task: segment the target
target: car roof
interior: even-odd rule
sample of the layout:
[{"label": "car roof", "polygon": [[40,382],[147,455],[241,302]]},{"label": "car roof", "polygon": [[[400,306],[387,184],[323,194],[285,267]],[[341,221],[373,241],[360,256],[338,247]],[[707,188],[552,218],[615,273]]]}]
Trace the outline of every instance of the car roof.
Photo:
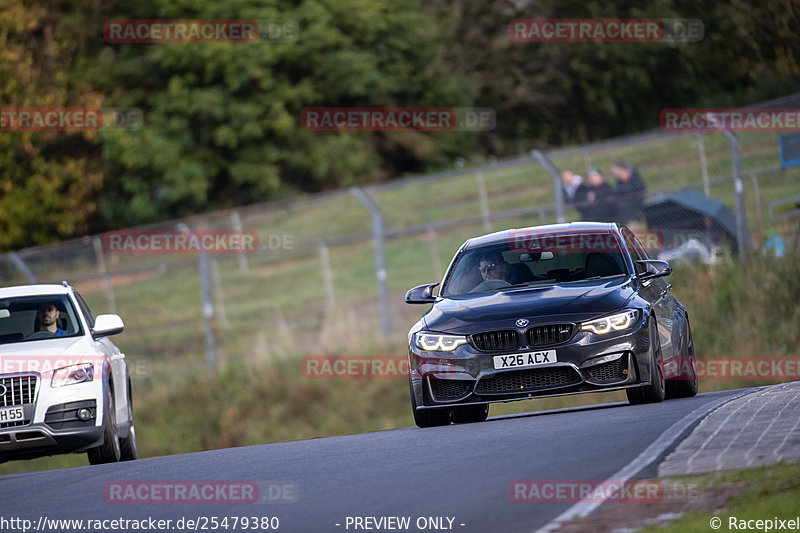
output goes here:
[{"label": "car roof", "polygon": [[582,234],[613,233],[617,231],[618,226],[614,223],[582,222],[567,223],[525,227],[526,228],[514,228],[496,232],[472,238],[467,241],[463,247],[465,249],[471,249],[479,247],[508,243],[509,239],[513,239],[520,235],[524,235],[529,237],[545,235],[562,234]]},{"label": "car roof", "polygon": [[0,288],[0,298],[27,296],[54,295],[64,295],[69,294],[71,288],[63,285],[53,284],[34,284],[30,285],[16,286]]}]

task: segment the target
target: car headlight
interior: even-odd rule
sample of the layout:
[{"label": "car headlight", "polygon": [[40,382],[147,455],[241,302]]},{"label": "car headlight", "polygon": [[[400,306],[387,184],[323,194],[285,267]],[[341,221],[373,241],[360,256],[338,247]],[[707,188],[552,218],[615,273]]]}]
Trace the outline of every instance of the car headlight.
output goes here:
[{"label": "car headlight", "polygon": [[53,371],[53,376],[51,382],[51,387],[59,387],[74,384],[93,381],[94,368],[92,363],[82,363],[57,369]]},{"label": "car headlight", "polygon": [[611,332],[620,331],[630,328],[636,321],[638,317],[638,310],[629,310],[623,312],[587,322],[581,325],[581,329],[587,331],[600,335],[606,334]]},{"label": "car headlight", "polygon": [[459,346],[467,343],[466,336],[438,334],[425,332],[418,332],[416,335],[416,345],[423,350],[428,351],[452,351]]}]

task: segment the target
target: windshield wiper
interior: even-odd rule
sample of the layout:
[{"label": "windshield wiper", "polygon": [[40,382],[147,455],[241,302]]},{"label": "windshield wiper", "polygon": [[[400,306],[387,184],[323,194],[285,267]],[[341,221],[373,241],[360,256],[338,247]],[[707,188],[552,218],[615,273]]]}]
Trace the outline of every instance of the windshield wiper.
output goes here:
[{"label": "windshield wiper", "polygon": [[608,278],[623,276],[625,274],[612,274],[614,275],[597,276],[593,276],[579,280],[575,280],[578,281],[584,281],[601,279]]},{"label": "windshield wiper", "polygon": [[498,290],[504,290],[516,288],[544,288],[554,283],[554,280],[541,280],[541,281],[521,283],[502,287]]}]

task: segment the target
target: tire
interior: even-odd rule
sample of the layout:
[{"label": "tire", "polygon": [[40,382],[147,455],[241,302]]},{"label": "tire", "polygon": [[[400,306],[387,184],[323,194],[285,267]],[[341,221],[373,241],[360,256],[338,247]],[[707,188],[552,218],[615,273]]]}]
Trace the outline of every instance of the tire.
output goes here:
[{"label": "tire", "polygon": [[120,460],[121,452],[120,441],[116,426],[116,420],[115,409],[112,390],[114,384],[109,382],[106,392],[103,426],[104,430],[104,439],[101,445],[88,450],[87,454],[90,464],[95,465],[100,464],[117,462]]},{"label": "tire", "polygon": [[128,419],[130,424],[128,437],[122,438],[119,439],[120,445],[120,460],[125,461],[136,460],[138,457],[138,450],[136,438],[133,414],[131,393],[130,390],[130,384],[128,384]]},{"label": "tire", "polygon": [[677,398],[692,397],[696,395],[698,391],[698,379],[696,371],[696,362],[693,341],[688,317],[686,315],[683,328],[683,335],[684,345],[679,360],[680,362],[681,374],[676,378],[666,381],[666,399],[672,399]]},{"label": "tire", "polygon": [[482,422],[487,419],[489,410],[489,403],[484,404],[456,407],[453,406],[451,416],[453,423],[469,423]]},{"label": "tire", "polygon": [[635,405],[649,403],[659,403],[665,399],[665,390],[666,388],[662,365],[662,353],[660,340],[655,322],[655,318],[651,317],[649,325],[649,331],[651,350],[651,371],[650,384],[640,387],[625,390],[630,405]]},{"label": "tire", "polygon": [[451,408],[443,408],[418,410],[414,393],[413,385],[409,379],[412,409],[413,414],[416,425],[421,428],[425,428],[449,425],[451,413]]}]

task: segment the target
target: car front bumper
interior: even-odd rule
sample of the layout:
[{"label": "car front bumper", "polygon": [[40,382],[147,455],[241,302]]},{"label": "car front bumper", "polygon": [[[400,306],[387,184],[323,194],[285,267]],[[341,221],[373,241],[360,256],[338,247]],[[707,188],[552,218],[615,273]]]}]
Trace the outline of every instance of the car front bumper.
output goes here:
[{"label": "car front bumper", "polygon": [[0,429],[0,462],[15,459],[26,459],[63,453],[82,452],[103,443],[103,426],[93,426],[60,430],[54,430],[44,423]]},{"label": "car front bumper", "polygon": [[[101,380],[54,388],[50,386],[49,380],[36,373],[0,374],[7,392],[13,390],[14,396],[8,393],[2,398],[7,407],[23,407],[24,419],[11,422],[0,420],[0,462],[15,459],[26,459],[55,454],[82,452],[102,444],[104,436],[100,401],[105,383]],[[78,413],[83,410],[84,419],[79,418]],[[8,401],[10,396],[17,402]]]},{"label": "car front bumper", "polygon": [[[500,352],[480,351],[470,344],[463,345],[452,352],[427,352],[411,344],[409,352],[410,377],[416,405],[418,409],[497,402],[505,402],[540,397],[591,392],[600,392],[640,386],[649,382],[651,373],[650,343],[648,319],[641,316],[635,325],[624,332],[606,336],[580,331],[565,343]],[[494,369],[494,356],[520,354],[555,349],[557,362],[527,368]]]}]

